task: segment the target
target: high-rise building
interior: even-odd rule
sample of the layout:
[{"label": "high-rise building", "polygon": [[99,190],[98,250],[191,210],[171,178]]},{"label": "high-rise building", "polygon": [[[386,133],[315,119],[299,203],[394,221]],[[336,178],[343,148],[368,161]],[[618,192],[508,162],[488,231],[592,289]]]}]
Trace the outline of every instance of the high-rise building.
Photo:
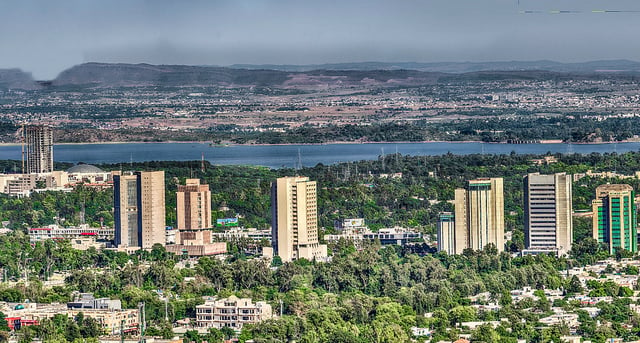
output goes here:
[{"label": "high-rise building", "polygon": [[177,230],[194,230],[212,227],[211,222],[211,192],[209,189],[209,185],[201,184],[199,179],[186,179],[186,185],[178,185],[177,196]]},{"label": "high-rise building", "polygon": [[611,255],[620,249],[624,249],[633,252],[637,252],[637,232],[636,209],[634,201],[634,190],[630,185],[622,184],[607,184],[596,187],[596,199],[592,200],[593,216],[593,238],[599,242],[607,245]]},{"label": "high-rise building", "polygon": [[438,251],[444,251],[450,254],[455,254],[455,218],[452,212],[444,212],[439,214],[437,225],[437,237]]},{"label": "high-rise building", "polygon": [[150,172],[138,172],[128,175],[114,175],[114,212],[115,246],[120,247],[139,247],[143,249],[150,249],[156,243],[165,245],[165,196],[164,171],[154,171]]},{"label": "high-rise building", "polygon": [[319,244],[318,236],[317,217],[316,182],[306,177],[282,177],[272,184],[271,198],[272,202],[272,243],[274,254],[279,256],[285,262],[301,258],[312,259],[317,258],[321,259],[327,257],[327,246]]},{"label": "high-rise building", "polygon": [[560,256],[566,254],[571,250],[573,235],[572,212],[572,185],[571,176],[564,173],[558,173],[550,175],[542,175],[538,173],[530,173],[524,179],[525,248],[524,254],[553,253]]},{"label": "high-rise building", "polygon": [[37,126],[26,126],[25,131],[26,152],[27,164],[26,173],[49,173],[53,171],[53,131],[51,127],[47,126],[35,125]]},{"label": "high-rise building", "polygon": [[504,251],[504,205],[503,178],[483,178],[469,181],[466,189],[456,189],[454,202],[455,210],[455,241],[454,246],[456,254],[461,254],[464,249],[482,250],[488,244],[494,244],[498,251]]}]

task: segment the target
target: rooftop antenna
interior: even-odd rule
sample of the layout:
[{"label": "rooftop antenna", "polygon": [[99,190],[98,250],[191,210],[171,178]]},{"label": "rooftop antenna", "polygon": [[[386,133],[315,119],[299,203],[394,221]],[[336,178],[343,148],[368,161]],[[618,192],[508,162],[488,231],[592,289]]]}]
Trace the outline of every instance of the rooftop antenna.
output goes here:
[{"label": "rooftop antenna", "polygon": [[201,172],[204,173],[205,171],[204,155],[204,152],[202,152],[201,159]]}]

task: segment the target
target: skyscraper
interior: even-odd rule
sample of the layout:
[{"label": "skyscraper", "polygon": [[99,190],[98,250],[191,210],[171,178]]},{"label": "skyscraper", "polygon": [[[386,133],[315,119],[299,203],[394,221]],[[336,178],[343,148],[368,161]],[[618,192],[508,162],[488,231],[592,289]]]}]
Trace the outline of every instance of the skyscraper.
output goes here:
[{"label": "skyscraper", "polygon": [[165,246],[165,196],[164,171],[154,171],[152,172],[138,172],[128,175],[114,175],[114,211],[115,243],[116,247],[138,247],[149,250],[156,242]]},{"label": "skyscraper", "polygon": [[47,126],[38,125],[36,126],[27,126],[25,129],[25,135],[27,166],[26,173],[49,173],[53,171],[53,132],[51,127]]},{"label": "skyscraper", "polygon": [[438,251],[444,251],[450,254],[455,254],[455,218],[452,212],[444,212],[439,214],[437,225],[437,235]]},{"label": "skyscraper", "polygon": [[306,177],[283,177],[276,180],[272,185],[271,199],[272,203],[272,243],[275,255],[279,256],[285,262],[301,258],[310,259],[327,257],[327,245],[320,245],[318,239],[317,214],[316,181],[311,181]]},{"label": "skyscraper", "polygon": [[524,196],[525,204],[524,208],[525,220],[524,225],[526,250],[522,253],[547,253],[552,252],[558,255],[564,255],[571,250],[573,236],[572,213],[572,183],[570,175],[563,173],[558,173],[551,175],[541,175],[537,173],[531,173],[524,177]]},{"label": "skyscraper", "polygon": [[194,230],[212,227],[211,220],[211,192],[209,189],[209,185],[201,184],[199,179],[186,179],[186,185],[178,185],[177,196],[177,230]]},{"label": "skyscraper", "polygon": [[599,242],[607,245],[611,255],[621,248],[633,252],[637,252],[637,232],[636,209],[634,202],[634,193],[633,189],[630,185],[622,184],[607,184],[596,187],[596,199],[592,200],[593,216],[593,238]]},{"label": "skyscraper", "polygon": [[469,181],[466,189],[456,189],[454,202],[455,210],[455,254],[461,254],[464,249],[482,250],[488,244],[494,244],[498,251],[504,251],[504,209],[503,178],[483,178]]}]

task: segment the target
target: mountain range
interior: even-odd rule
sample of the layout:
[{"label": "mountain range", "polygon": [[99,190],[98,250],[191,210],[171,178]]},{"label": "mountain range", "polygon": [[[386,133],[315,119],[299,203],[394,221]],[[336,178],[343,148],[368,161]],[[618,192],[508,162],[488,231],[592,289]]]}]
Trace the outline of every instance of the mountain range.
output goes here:
[{"label": "mountain range", "polygon": [[430,63],[405,62],[399,63],[368,62],[312,65],[250,65],[238,64],[227,67],[213,66],[162,65],[107,63],[86,63],[72,67],[60,73],[56,79],[49,81],[36,81],[30,74],[17,69],[0,69],[0,89],[36,89],[46,87],[81,86],[100,87],[139,86],[265,86],[289,88],[322,87],[359,85],[363,86],[381,85],[426,85],[438,82],[457,80],[497,80],[502,79],[593,78],[610,77],[611,75],[630,74],[637,76],[640,72],[640,62],[625,60],[610,60],[578,63],[564,63],[549,61],[513,62],[452,62]]}]

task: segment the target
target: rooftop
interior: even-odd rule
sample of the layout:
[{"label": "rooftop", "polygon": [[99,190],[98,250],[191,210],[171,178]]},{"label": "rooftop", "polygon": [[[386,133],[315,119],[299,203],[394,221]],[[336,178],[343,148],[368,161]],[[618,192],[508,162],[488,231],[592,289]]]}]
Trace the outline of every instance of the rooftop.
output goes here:
[{"label": "rooftop", "polygon": [[105,172],[101,169],[95,166],[88,164],[77,164],[67,170],[67,173],[103,173]]}]

